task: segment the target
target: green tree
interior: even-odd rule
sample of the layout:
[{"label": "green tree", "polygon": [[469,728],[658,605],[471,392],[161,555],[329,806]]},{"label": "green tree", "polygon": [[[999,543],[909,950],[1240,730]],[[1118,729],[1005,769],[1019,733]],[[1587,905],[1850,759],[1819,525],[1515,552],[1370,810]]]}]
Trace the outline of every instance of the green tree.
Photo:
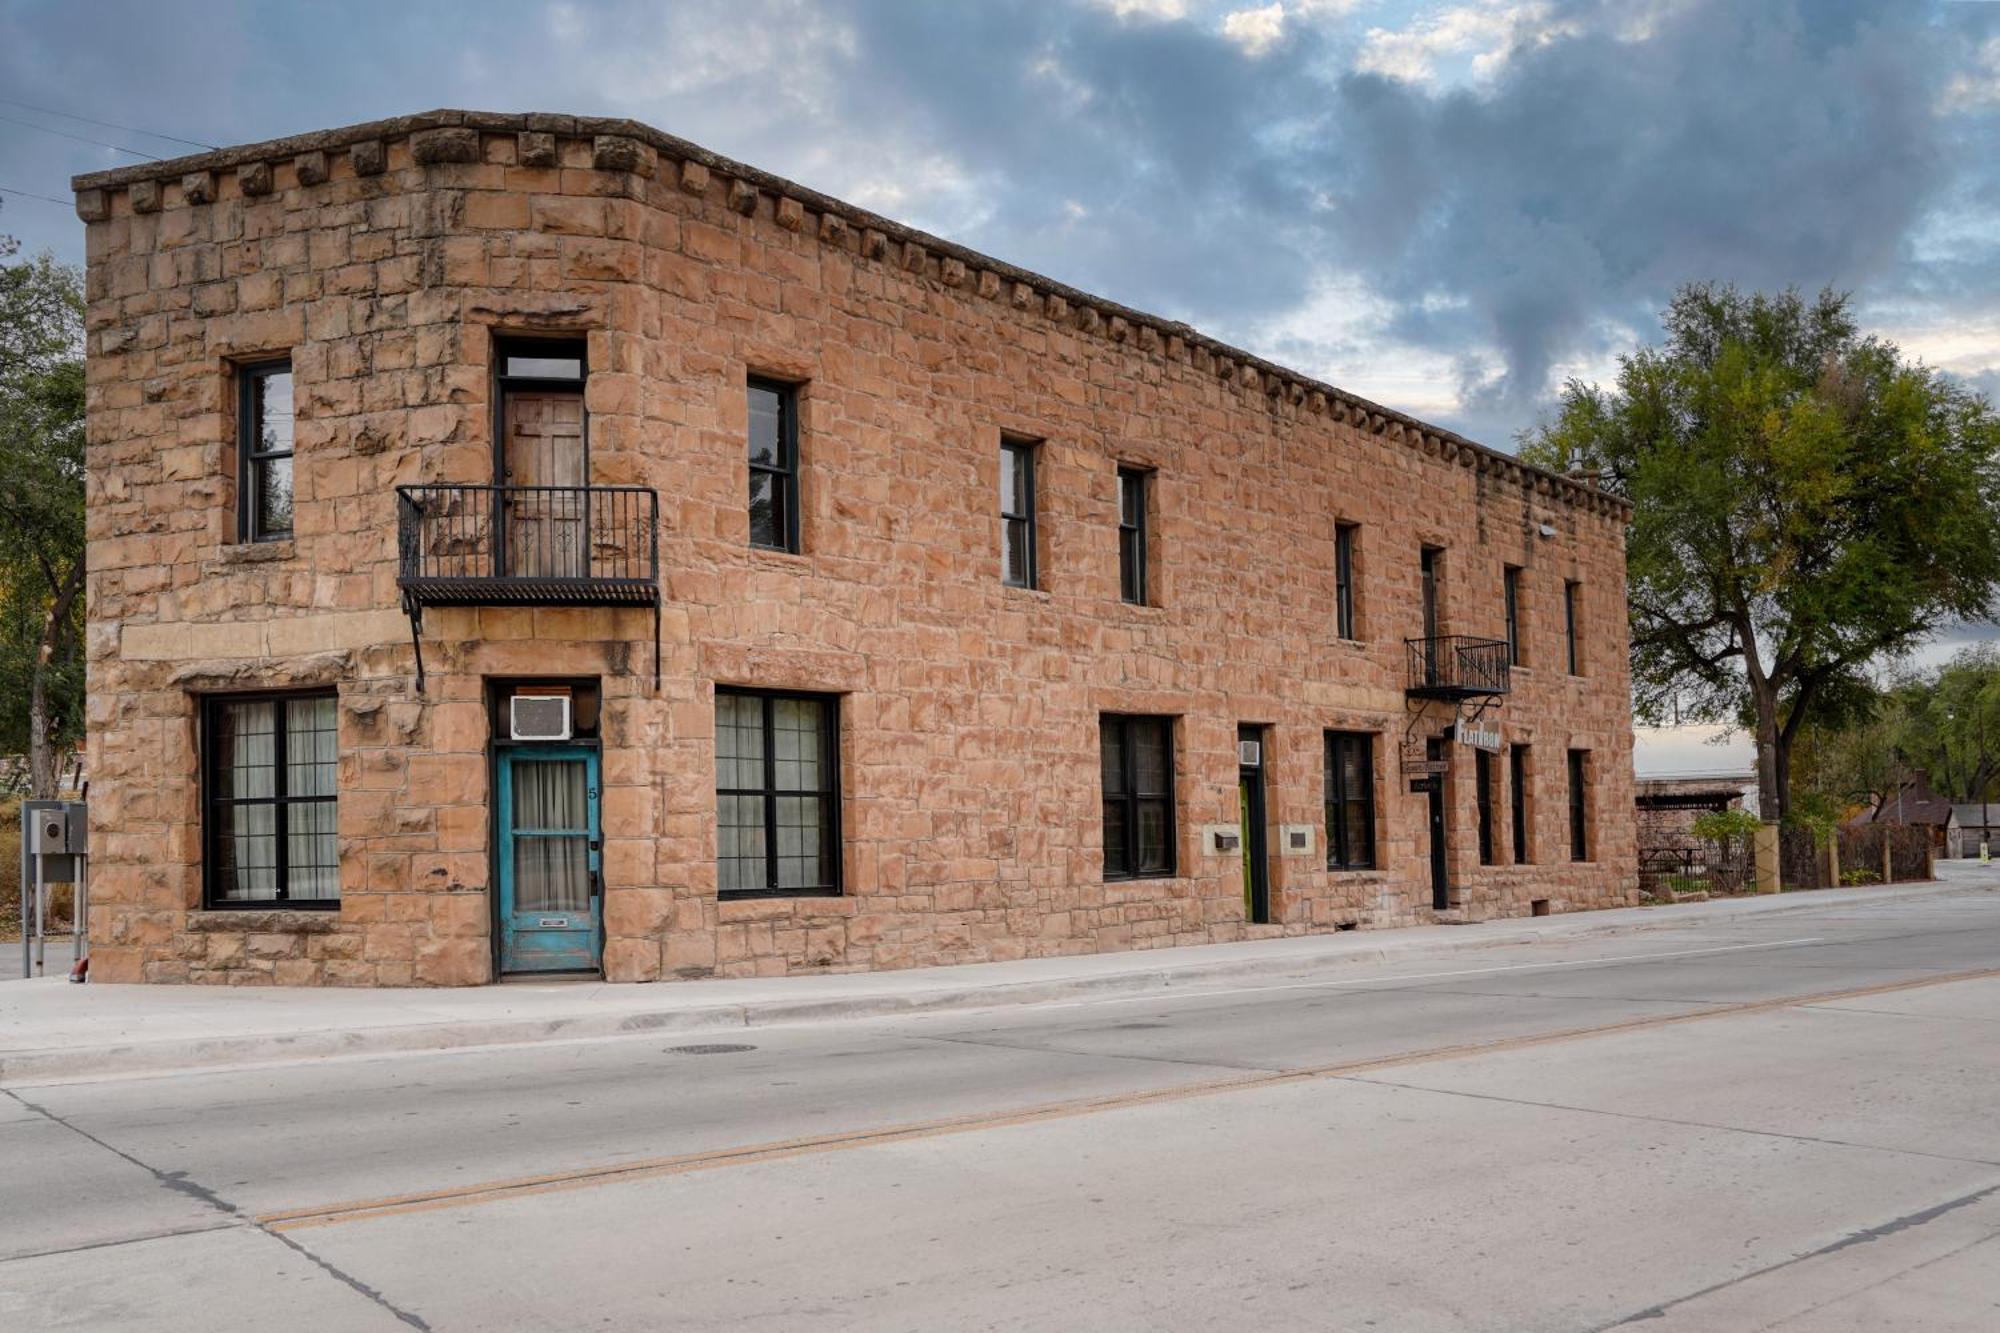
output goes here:
[{"label": "green tree", "polygon": [[1920,770],[1910,757],[1907,743],[1913,722],[1905,687],[1884,694],[1869,714],[1846,725],[1808,724],[1796,735],[1789,767],[1794,786],[1823,795],[1847,807],[1860,806],[1877,813],[1902,793],[1915,788]]},{"label": "green tree", "polygon": [[1986,800],[2000,774],[2000,653],[1986,646],[1961,651],[1933,675],[1906,682],[1897,692],[1903,704],[1896,746],[1912,765],[1923,770],[1936,792],[1957,804]]},{"label": "green tree", "polygon": [[18,243],[0,236],[0,748],[29,754],[29,791],[40,798],[54,795],[58,779],[58,755],[75,745],[83,724],[84,428],[83,299],[79,274],[46,254],[17,262]]},{"label": "green tree", "polygon": [[1858,331],[1844,295],[1745,294],[1731,287],[1699,284],[1682,288],[1664,314],[1665,342],[1623,358],[1615,389],[1570,382],[1556,416],[1524,439],[1524,454],[1546,466],[1587,468],[1635,506],[1627,551],[1635,706],[1650,721],[1669,716],[1750,726],[1757,746],[1760,808],[1768,821],[1791,811],[1791,747],[1809,720],[1841,721],[1866,706],[1870,671],[1914,646],[1944,623],[1988,614],[2000,568],[2000,519],[1993,501],[2000,424],[1986,400]]}]

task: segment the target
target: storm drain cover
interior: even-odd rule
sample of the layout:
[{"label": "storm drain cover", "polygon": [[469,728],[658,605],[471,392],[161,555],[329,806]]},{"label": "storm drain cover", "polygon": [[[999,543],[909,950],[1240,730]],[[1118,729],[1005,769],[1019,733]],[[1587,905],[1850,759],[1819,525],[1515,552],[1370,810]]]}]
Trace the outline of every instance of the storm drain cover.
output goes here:
[{"label": "storm drain cover", "polygon": [[754,1045],[737,1043],[708,1043],[686,1045],[666,1048],[666,1053],[693,1055],[716,1055],[748,1052],[757,1049]]}]

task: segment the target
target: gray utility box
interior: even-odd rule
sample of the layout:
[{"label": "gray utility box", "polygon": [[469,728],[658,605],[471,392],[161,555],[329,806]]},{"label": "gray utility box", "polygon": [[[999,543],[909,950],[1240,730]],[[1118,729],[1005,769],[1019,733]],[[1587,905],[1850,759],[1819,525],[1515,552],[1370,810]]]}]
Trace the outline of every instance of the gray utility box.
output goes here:
[{"label": "gray utility box", "polygon": [[85,803],[62,801],[28,801],[23,803],[23,885],[34,881],[35,862],[39,861],[40,880],[45,883],[74,883],[79,879],[80,862],[87,853],[87,817]]}]

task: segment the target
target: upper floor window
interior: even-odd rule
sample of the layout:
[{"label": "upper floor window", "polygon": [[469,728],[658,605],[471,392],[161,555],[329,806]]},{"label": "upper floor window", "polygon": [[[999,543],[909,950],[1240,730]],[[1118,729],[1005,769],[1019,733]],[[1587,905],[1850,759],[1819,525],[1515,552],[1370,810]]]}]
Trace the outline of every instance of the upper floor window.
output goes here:
[{"label": "upper floor window", "polygon": [[340,898],[336,820],[336,699],[330,691],[274,695],[216,696],[204,701],[202,721],[205,787],[206,899],[210,908],[252,905],[335,906]]},{"label": "upper floor window", "polygon": [[840,842],[837,791],[837,700],[831,696],[720,689],[716,690],[716,745],[718,824],[718,891],[722,896],[831,894],[839,892],[838,851]]},{"label": "upper floor window", "polygon": [[1000,460],[1000,505],[1003,533],[1003,580],[1007,585],[1033,589],[1038,583],[1035,472],[1037,449],[1034,442],[1008,439],[1002,442]]},{"label": "upper floor window", "polygon": [[244,542],[289,539],[293,532],[294,461],[293,456],[293,381],[291,363],[288,358],[244,365],[239,372],[238,436],[239,470],[239,535]]},{"label": "upper floor window", "polygon": [[1100,719],[1103,806],[1104,878],[1108,880],[1171,876],[1175,873],[1171,717],[1105,714]]},{"label": "upper floor window", "polygon": [[1522,570],[1518,567],[1509,565],[1503,568],[1503,584],[1505,631],[1509,665],[1520,666],[1525,665],[1522,649],[1520,594]]},{"label": "upper floor window", "polygon": [[1372,755],[1375,737],[1367,733],[1328,731],[1325,736],[1324,806],[1328,869],[1367,869],[1375,867],[1375,811]]},{"label": "upper floor window", "polygon": [[1128,603],[1144,605],[1149,601],[1148,574],[1148,532],[1147,515],[1150,472],[1140,468],[1120,467],[1117,472],[1120,504],[1119,517],[1119,539],[1121,598]]},{"label": "upper floor window", "polygon": [[1440,595],[1441,569],[1444,553],[1442,548],[1427,545],[1420,549],[1420,592],[1423,630],[1423,639],[1435,640],[1440,634]]},{"label": "upper floor window", "polygon": [[1575,581],[1566,581],[1564,592],[1566,648],[1568,674],[1581,675],[1580,634],[1580,610],[1581,584]]},{"label": "upper floor window", "polygon": [[749,529],[752,546],[795,553],[800,551],[797,387],[754,377],[748,382]]},{"label": "upper floor window", "polygon": [[1351,523],[1338,523],[1335,530],[1336,582],[1336,621],[1338,638],[1349,640],[1357,639],[1356,620],[1355,551],[1358,534],[1358,525]]}]

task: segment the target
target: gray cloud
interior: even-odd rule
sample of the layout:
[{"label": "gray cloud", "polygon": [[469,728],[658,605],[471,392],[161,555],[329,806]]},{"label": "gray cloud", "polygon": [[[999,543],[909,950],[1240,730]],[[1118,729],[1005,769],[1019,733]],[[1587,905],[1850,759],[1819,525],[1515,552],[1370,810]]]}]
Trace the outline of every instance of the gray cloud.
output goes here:
[{"label": "gray cloud", "polygon": [[[835,193],[860,195],[911,221],[1118,299],[1306,359],[1331,376],[1398,343],[1458,359],[1465,398],[1454,425],[1501,444],[1545,402],[1552,367],[1605,354],[1633,327],[1646,334],[1673,285],[1692,277],[1850,287],[1926,307],[1991,311],[2000,253],[2000,102],[1940,115],[1940,92],[2000,27],[2000,6],[1879,0],[1688,0],[1656,6],[1650,35],[1627,41],[1631,0],[1556,0],[1562,36],[1521,46],[1488,79],[1447,91],[1353,71],[1363,25],[1287,23],[1285,40],[1255,59],[1222,37],[1215,22],[1121,19],[1099,4],[1015,0],[970,6],[875,0],[527,5],[451,0],[286,8],[189,0],[91,4],[0,0],[0,83],[10,95],[222,144],[447,104],[630,114]],[[130,159],[38,136],[0,132],[0,183],[60,195],[68,174]],[[1322,333],[1288,323],[1326,283],[1357,277],[1386,323]],[[0,228],[78,257],[76,224],[53,205],[7,203]],[[1917,253],[1917,236],[1953,218],[1952,241]]]}]

